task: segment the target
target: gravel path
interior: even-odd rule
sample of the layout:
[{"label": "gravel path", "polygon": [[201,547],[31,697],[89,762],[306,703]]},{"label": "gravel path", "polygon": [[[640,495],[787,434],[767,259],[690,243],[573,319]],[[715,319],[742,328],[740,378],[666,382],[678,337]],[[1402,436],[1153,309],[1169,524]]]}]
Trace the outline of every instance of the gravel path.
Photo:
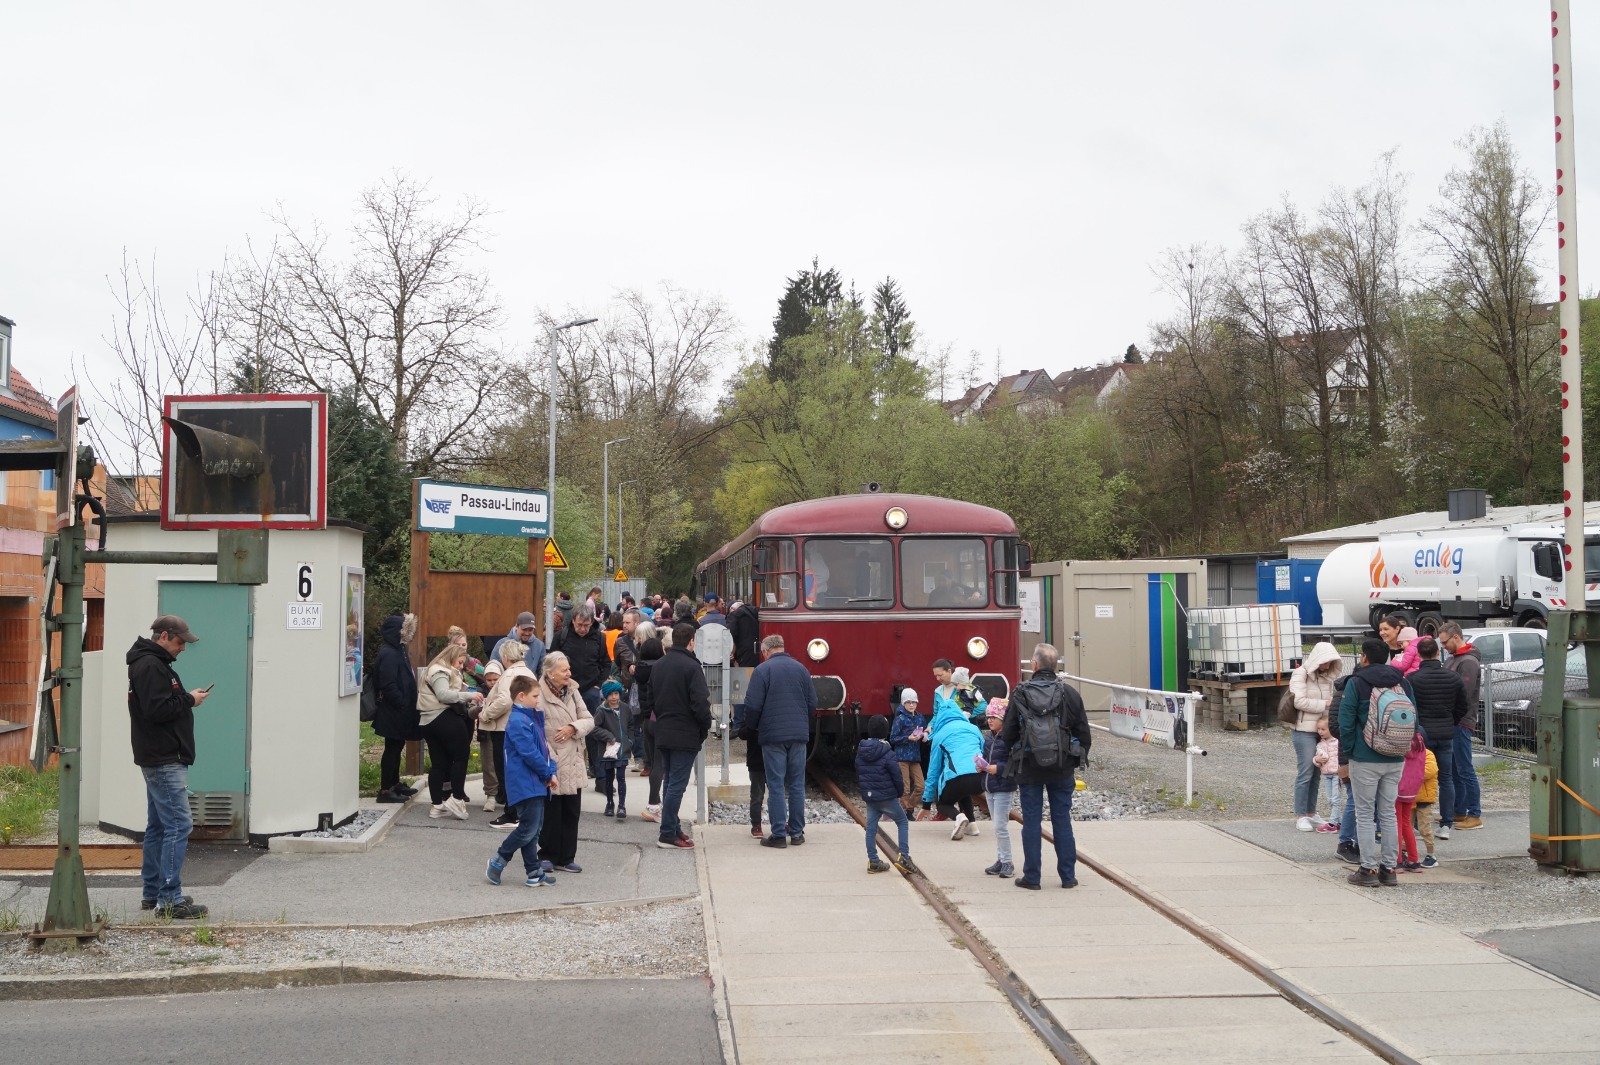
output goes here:
[{"label": "gravel path", "polygon": [[[318,961],[338,961],[441,975],[539,980],[599,977],[686,977],[707,971],[701,907],[694,900],[637,905],[624,904],[550,910],[507,917],[485,918],[409,929],[221,930],[199,925],[186,932],[110,930],[99,944],[75,954],[31,953],[20,938],[0,947],[0,976],[159,971],[180,967],[211,964],[269,966]],[[519,881],[507,876],[505,891],[529,891]]]}]

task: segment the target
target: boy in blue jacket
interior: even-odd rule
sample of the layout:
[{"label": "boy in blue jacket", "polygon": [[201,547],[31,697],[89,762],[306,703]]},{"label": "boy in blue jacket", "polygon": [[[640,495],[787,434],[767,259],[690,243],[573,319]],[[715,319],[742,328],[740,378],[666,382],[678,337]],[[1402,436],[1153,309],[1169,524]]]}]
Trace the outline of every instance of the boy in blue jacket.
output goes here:
[{"label": "boy in blue jacket", "polygon": [[536,707],[535,678],[520,675],[512,680],[509,690],[512,702],[506,729],[504,781],[509,809],[516,817],[517,824],[488,862],[487,877],[490,883],[499,886],[505,866],[517,851],[521,850],[527,874],[526,887],[554,886],[555,878],[543,868],[537,853],[548,795],[556,787],[557,765],[550,755],[546,741],[544,714]]},{"label": "boy in blue jacket", "polygon": [[909,854],[909,818],[900,800],[904,792],[899,761],[886,738],[891,730],[884,715],[870,717],[867,726],[868,738],[859,742],[856,758],[858,788],[867,808],[866,847],[868,859],[867,873],[880,873],[888,870],[890,866],[879,859],[876,843],[877,829],[881,817],[888,817],[895,821],[898,832],[898,848],[900,856],[896,863],[903,873],[915,870]]},{"label": "boy in blue jacket", "polygon": [[901,691],[901,703],[895,710],[889,741],[899,762],[903,785],[902,803],[909,814],[924,784],[921,746],[926,737],[925,721],[918,712],[919,698],[915,689],[906,688]]}]

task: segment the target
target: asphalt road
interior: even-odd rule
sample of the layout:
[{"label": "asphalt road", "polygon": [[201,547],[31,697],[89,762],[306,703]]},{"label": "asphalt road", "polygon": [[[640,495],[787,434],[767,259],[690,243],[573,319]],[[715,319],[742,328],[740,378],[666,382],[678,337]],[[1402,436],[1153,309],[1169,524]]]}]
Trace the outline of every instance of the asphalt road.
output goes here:
[{"label": "asphalt road", "polygon": [[1541,928],[1489,931],[1478,937],[1482,941],[1494,944],[1502,953],[1516,957],[1571,983],[1600,995],[1600,921]]},{"label": "asphalt road", "polygon": [[285,1062],[338,1062],[342,1065],[393,1065],[410,1062],[543,1061],[659,1063],[666,1065],[719,1065],[723,1061],[707,982],[696,980],[596,980],[537,982],[452,980],[79,1001],[7,1003],[4,1013],[4,1058],[34,1065],[80,1065],[84,1062],[280,1065]]}]

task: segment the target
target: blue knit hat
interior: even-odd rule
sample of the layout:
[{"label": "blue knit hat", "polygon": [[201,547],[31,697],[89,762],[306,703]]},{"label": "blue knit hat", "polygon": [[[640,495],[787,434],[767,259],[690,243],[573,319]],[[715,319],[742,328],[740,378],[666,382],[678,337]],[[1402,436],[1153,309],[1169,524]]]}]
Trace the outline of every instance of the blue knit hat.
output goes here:
[{"label": "blue knit hat", "polygon": [[621,694],[624,690],[622,685],[614,680],[608,680],[601,686],[601,692],[603,699],[613,693]]}]

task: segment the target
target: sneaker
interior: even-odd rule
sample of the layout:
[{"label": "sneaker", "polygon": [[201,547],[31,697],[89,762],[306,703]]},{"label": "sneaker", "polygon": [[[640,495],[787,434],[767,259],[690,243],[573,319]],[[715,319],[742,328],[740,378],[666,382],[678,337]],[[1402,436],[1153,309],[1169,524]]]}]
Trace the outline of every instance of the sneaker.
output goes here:
[{"label": "sneaker", "polygon": [[566,873],[578,874],[583,871],[581,866],[574,862],[570,862],[555,868]]},{"label": "sneaker", "polygon": [[1001,871],[1003,863],[998,860],[983,871],[987,875],[1001,875]]},{"label": "sneaker", "polygon": [[608,801],[603,812],[603,816],[608,817],[615,817],[615,807],[613,799]]},{"label": "sneaker", "polygon": [[867,866],[867,873],[872,874],[887,872],[891,868],[889,864],[877,859],[871,859]]},{"label": "sneaker", "polygon": [[1381,886],[1397,886],[1398,880],[1395,870],[1381,865],[1378,872],[1378,881]]},{"label": "sneaker", "polygon": [[390,790],[380,791],[376,797],[376,802],[382,804],[403,804],[409,801],[409,797]]},{"label": "sneaker", "polygon": [[1424,857],[1419,864],[1421,869],[1430,869],[1435,868],[1439,864],[1434,855],[1429,854]]},{"label": "sneaker", "polygon": [[775,835],[764,838],[761,842],[761,846],[779,849],[783,849],[788,847],[789,843],[785,837]]},{"label": "sneaker", "polygon": [[464,821],[469,819],[469,812],[466,803],[458,797],[452,796],[446,800],[444,804],[447,808],[449,813],[456,818]]},{"label": "sneaker", "polygon": [[954,827],[950,837],[953,840],[958,840],[964,837],[966,828],[968,823],[968,819],[964,813],[958,813],[954,823]]},{"label": "sneaker", "polygon": [[501,828],[515,826],[518,822],[511,816],[509,812],[503,812],[489,822],[490,827]]},{"label": "sneaker", "polygon": [[502,882],[502,872],[505,867],[505,863],[497,855],[490,858],[487,863],[486,876],[490,884],[500,886]]},{"label": "sneaker", "polygon": [[788,837],[788,842],[790,846],[799,846],[804,845],[806,841],[803,833],[795,834]]},{"label": "sneaker", "polygon": [[1325,821],[1316,827],[1316,832],[1327,833],[1333,833],[1340,831],[1340,826],[1332,822]]},{"label": "sneaker", "polygon": [[1420,872],[1422,868],[1420,862],[1414,861],[1400,861],[1397,866],[1396,871],[1411,873]]},{"label": "sneaker", "polygon": [[1319,827],[1324,824],[1328,823],[1326,819],[1315,813],[1309,815],[1309,816],[1314,825]]},{"label": "sneaker", "polygon": [[753,838],[760,839],[764,838],[764,833],[760,825],[756,824],[751,826],[751,835]]},{"label": "sneaker", "polygon": [[1315,830],[1315,825],[1309,816],[1302,816],[1297,819],[1296,824],[1297,830],[1303,832],[1310,832]]},{"label": "sneaker", "polygon": [[667,849],[694,849],[694,843],[686,838],[679,837],[671,840],[663,839],[658,838],[656,845],[660,848]]},{"label": "sneaker", "polygon": [[616,818],[619,820],[625,820],[627,816],[625,806],[619,805],[616,811]]},{"label": "sneaker", "polygon": [[491,814],[499,812],[499,807],[495,801],[491,799],[485,801],[482,806],[483,812]]},{"label": "sneaker", "polygon": [[430,813],[429,815],[431,819],[442,819],[454,815],[446,803],[441,803],[430,806]]},{"label": "sneaker", "polygon": [[556,879],[546,871],[537,876],[530,875],[525,881],[525,886],[530,887],[548,887],[556,885]]},{"label": "sneaker", "polygon": [[1016,887],[1032,890],[1041,890],[1041,885],[1037,882],[1029,881],[1022,877],[1018,877],[1013,880]]},{"label": "sneaker", "polygon": [[640,815],[643,820],[660,823],[660,805],[647,805]]},{"label": "sneaker", "polygon": [[156,906],[156,912],[163,917],[176,920],[191,920],[205,917],[209,912],[206,906],[195,903],[185,896],[175,903]]},{"label": "sneaker", "polygon": [[1468,815],[1463,817],[1456,818],[1452,826],[1459,830],[1466,830],[1481,829],[1483,826],[1483,821],[1481,817]]},{"label": "sneaker", "polygon": [[1358,845],[1354,843],[1340,843],[1336,850],[1336,857],[1344,861],[1358,865],[1360,864],[1360,853]]},{"label": "sneaker", "polygon": [[1435,834],[1436,838],[1442,840],[1448,840],[1451,836],[1451,827],[1442,824],[1437,827]]},{"label": "sneaker", "polygon": [[1014,874],[1014,866],[1009,861],[1001,864],[1000,868],[996,874],[1002,878],[1012,878]]},{"label": "sneaker", "polygon": [[403,783],[395,785],[391,790],[398,794],[405,796],[409,798],[417,794],[419,789]]},{"label": "sneaker", "polygon": [[920,873],[920,870],[909,856],[902,855],[893,861],[894,867],[904,874],[909,875],[913,873]]},{"label": "sneaker", "polygon": [[548,860],[541,860],[541,866],[542,872],[546,874],[552,873],[554,869],[554,863]]},{"label": "sneaker", "polygon": [[1379,875],[1377,871],[1365,867],[1361,867],[1347,877],[1347,882],[1353,885],[1367,887],[1375,887],[1379,885]]},{"label": "sneaker", "polygon": [[979,836],[979,828],[977,824],[969,821],[965,828],[965,835],[969,837]]}]

